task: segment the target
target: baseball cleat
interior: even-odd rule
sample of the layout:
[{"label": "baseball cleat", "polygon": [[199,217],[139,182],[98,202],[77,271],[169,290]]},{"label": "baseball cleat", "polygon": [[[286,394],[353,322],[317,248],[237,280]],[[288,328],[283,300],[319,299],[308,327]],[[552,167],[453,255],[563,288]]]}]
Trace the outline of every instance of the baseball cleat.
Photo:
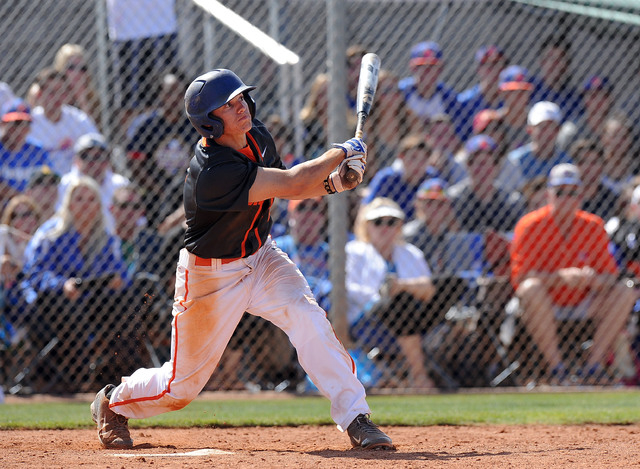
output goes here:
[{"label": "baseball cleat", "polygon": [[376,425],[371,422],[369,414],[359,414],[347,428],[347,432],[350,438],[352,446],[366,449],[389,450],[394,450],[395,448],[390,437],[380,430]]},{"label": "baseball cleat", "polygon": [[109,408],[109,400],[106,395],[110,391],[116,386],[109,384],[99,391],[90,407],[93,421],[97,424],[99,441],[106,448],[119,448],[124,449],[131,448],[133,444],[128,427],[128,418],[116,413]]}]

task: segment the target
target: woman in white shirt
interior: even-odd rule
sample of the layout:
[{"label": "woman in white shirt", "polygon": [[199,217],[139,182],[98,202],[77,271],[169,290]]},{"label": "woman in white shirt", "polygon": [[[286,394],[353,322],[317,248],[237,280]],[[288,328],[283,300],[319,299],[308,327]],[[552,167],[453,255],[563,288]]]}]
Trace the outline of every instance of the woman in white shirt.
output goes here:
[{"label": "woman in white shirt", "polygon": [[355,341],[366,342],[375,339],[383,346],[390,330],[396,340],[408,366],[410,385],[415,388],[434,387],[426,367],[421,338],[429,319],[424,317],[425,306],[432,298],[435,292],[431,279],[431,272],[421,250],[403,240],[402,229],[405,216],[400,207],[390,199],[380,197],[375,199],[360,211],[354,230],[357,239],[346,244],[346,284],[349,307],[347,315],[351,333]]}]

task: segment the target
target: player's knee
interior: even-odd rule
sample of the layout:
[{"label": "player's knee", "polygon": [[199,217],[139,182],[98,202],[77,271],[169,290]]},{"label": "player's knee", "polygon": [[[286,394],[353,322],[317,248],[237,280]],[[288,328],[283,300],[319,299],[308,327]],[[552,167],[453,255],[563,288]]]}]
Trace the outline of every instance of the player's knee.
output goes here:
[{"label": "player's knee", "polygon": [[168,403],[168,406],[169,410],[174,411],[179,410],[187,406],[194,398],[180,397],[176,397],[170,396]]}]

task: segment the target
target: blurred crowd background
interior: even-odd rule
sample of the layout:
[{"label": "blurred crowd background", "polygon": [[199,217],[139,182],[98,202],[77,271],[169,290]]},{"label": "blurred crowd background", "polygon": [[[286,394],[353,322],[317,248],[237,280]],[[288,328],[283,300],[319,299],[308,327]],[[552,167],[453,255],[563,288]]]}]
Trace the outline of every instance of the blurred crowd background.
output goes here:
[{"label": "blurred crowd background", "polygon": [[[366,0],[94,0],[8,0],[0,3],[0,25],[4,53],[0,58],[0,242],[1,269],[0,387],[12,394],[89,392],[142,366],[158,366],[169,359],[174,272],[183,237],[182,184],[198,136],[184,114],[183,93],[193,78],[213,68],[231,68],[248,84],[256,86],[257,117],[268,125],[287,168],[321,154],[331,143],[351,137],[355,129],[355,97],[361,58],[367,52],[377,52],[382,62],[377,93],[364,138],[370,151],[364,183],[348,194],[302,201],[275,201],[272,237],[299,267],[356,362],[361,380],[371,392],[453,390],[463,387],[528,386],[637,386],[640,381],[640,348],[636,280],[640,275],[640,41],[640,7],[633,1]],[[299,366],[286,336],[266,321],[245,315],[207,389],[309,393],[317,390]],[[250,28],[270,36],[288,52],[284,59]]]}]

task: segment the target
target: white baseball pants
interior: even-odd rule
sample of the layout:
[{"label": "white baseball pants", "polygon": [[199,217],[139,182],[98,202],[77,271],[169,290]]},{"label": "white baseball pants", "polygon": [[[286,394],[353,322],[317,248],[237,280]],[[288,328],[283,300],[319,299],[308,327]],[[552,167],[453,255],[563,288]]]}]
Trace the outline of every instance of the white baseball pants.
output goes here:
[{"label": "white baseball pants", "polygon": [[296,349],[300,363],[323,395],[331,401],[331,416],[343,432],[359,413],[370,413],[362,384],[358,381],[354,362],[336,337],[324,311],[318,306],[304,277],[295,265],[270,239],[252,256],[222,265],[219,260],[212,260],[212,266],[195,266],[195,256],[183,248],[180,252],[173,309],[171,360],[159,368],[137,370],[113,391],[110,401],[110,409],[129,418],[145,418],[169,411],[181,409],[197,397],[212,375],[244,311],[270,321],[285,332]]}]

